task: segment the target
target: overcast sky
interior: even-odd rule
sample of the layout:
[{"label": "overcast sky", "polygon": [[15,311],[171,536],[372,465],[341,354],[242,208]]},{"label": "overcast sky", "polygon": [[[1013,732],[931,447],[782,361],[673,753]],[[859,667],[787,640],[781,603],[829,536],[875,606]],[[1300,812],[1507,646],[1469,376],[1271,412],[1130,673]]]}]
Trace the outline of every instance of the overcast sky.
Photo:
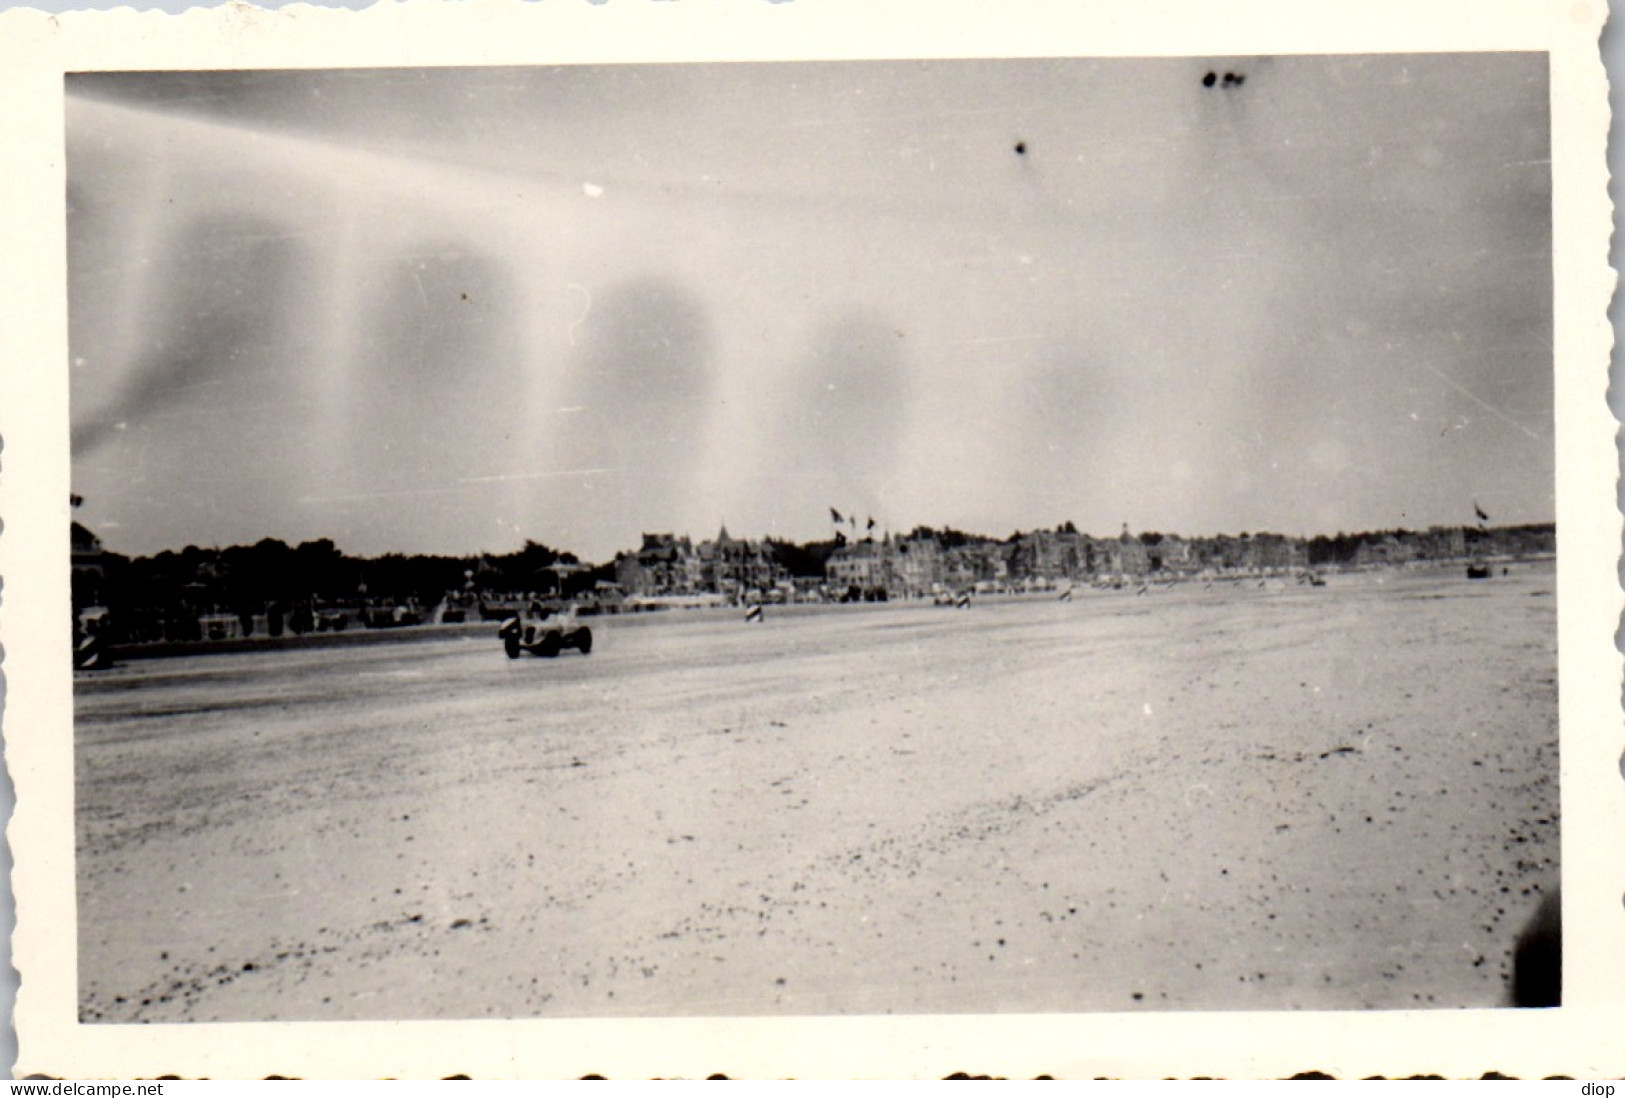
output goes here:
[{"label": "overcast sky", "polygon": [[1500,524],[1554,518],[1550,183],[1546,59],[1537,54],[1435,56],[849,63],[270,73],[113,74],[70,76],[67,121],[74,488],[87,499],[78,516],[118,552],[330,536],[348,553],[503,551],[531,538],[602,561],[649,531],[825,538],[831,506],[894,530],[944,524],[995,535],[1072,520],[1084,531],[1317,532],[1472,522],[1474,499]]}]

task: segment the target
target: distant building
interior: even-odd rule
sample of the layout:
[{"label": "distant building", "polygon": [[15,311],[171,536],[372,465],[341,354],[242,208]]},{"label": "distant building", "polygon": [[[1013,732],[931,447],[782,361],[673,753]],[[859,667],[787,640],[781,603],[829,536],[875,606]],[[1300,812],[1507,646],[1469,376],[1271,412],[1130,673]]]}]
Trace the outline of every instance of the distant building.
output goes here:
[{"label": "distant building", "polygon": [[679,537],[669,533],[644,533],[640,548],[634,552],[618,554],[616,558],[616,584],[630,595],[693,594],[700,590],[701,568],[690,540],[685,536]]},{"label": "distant building", "polygon": [[853,586],[864,592],[885,590],[890,595],[894,575],[887,546],[869,539],[837,548],[826,561],[826,576],[831,586],[843,593]]},{"label": "distant building", "polygon": [[1083,579],[1093,574],[1097,566],[1097,553],[1095,540],[1074,530],[1065,529],[1055,531],[1041,530],[1019,535],[1012,544],[1009,559],[1009,574],[1018,579],[1053,583]]},{"label": "distant building", "polygon": [[1143,540],[1131,534],[1126,523],[1117,539],[1104,543],[1105,555],[1103,572],[1119,577],[1142,577],[1151,570],[1151,557],[1148,547]]},{"label": "distant building", "polygon": [[888,594],[899,597],[925,597],[940,589],[943,582],[943,555],[941,547],[934,537],[912,537],[891,542],[892,560],[892,576],[897,588]]},{"label": "distant building", "polygon": [[[919,598],[946,591],[1035,590],[1099,578],[1130,580],[1189,578],[1198,575],[1276,575],[1300,572],[1311,566],[1307,539],[1272,533],[1188,537],[1150,532],[1135,534],[1125,524],[1116,538],[1094,538],[1066,524],[1062,528],[1019,533],[1003,542],[955,531],[935,532],[923,527],[908,536],[865,540],[837,546],[824,562],[824,584],[838,592],[884,593],[888,598]],[[772,545],[732,537],[724,525],[714,539],[695,544],[685,535],[646,533],[639,549],[615,557],[616,585],[630,597],[720,596],[728,602],[757,597],[789,597],[800,587],[813,588],[793,581]],[[1403,566],[1414,562],[1484,556],[1529,557],[1555,553],[1554,525],[1481,529],[1439,526],[1424,532],[1394,531],[1316,539],[1323,547],[1317,563],[1361,567]],[[95,553],[86,541],[87,561]]]},{"label": "distant building", "polygon": [[704,590],[737,598],[753,592],[759,595],[778,586],[781,581],[788,579],[788,573],[764,544],[730,537],[724,524],[714,541],[701,543],[697,551],[700,562],[701,586]]},{"label": "distant building", "polygon": [[765,544],[731,537],[723,526],[716,539],[694,545],[688,537],[665,533],[645,533],[638,551],[618,554],[615,561],[616,585],[628,595],[645,597],[719,594],[735,600],[754,592],[760,594],[776,587],[789,576]]},{"label": "distant building", "polygon": [[1436,527],[1431,527],[1424,535],[1420,535],[1423,554],[1430,559],[1457,560],[1467,556],[1466,537],[1465,529],[1458,527]]},{"label": "distant building", "polygon": [[1359,568],[1402,565],[1417,559],[1418,547],[1414,539],[1393,534],[1384,534],[1379,537],[1362,540],[1356,549],[1355,563]]},{"label": "distant building", "polygon": [[1258,571],[1281,572],[1300,570],[1307,567],[1307,547],[1303,541],[1276,534],[1262,533],[1254,536],[1252,540],[1253,568]]},{"label": "distant building", "polygon": [[985,585],[1001,583],[1009,576],[1009,564],[999,544],[983,541],[972,541],[943,550],[942,584],[950,590],[961,591],[975,588],[979,584]]}]

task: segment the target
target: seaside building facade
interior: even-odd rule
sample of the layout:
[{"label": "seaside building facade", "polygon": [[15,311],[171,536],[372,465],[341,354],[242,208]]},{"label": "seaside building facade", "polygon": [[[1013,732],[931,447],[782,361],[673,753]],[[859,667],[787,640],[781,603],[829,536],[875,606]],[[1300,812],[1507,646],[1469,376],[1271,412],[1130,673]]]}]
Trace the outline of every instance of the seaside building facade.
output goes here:
[{"label": "seaside building facade", "polygon": [[865,540],[837,548],[830,556],[825,567],[826,578],[831,589],[838,596],[853,590],[866,593],[885,591],[889,597],[896,586],[896,570],[893,565],[894,550],[891,544]]},{"label": "seaside building facade", "polygon": [[928,597],[942,588],[943,555],[941,547],[936,539],[928,537],[911,537],[906,539],[899,539],[892,543],[893,551],[891,574],[895,587],[895,597],[913,598]]},{"label": "seaside building facade", "polygon": [[714,539],[694,544],[688,537],[665,533],[645,534],[640,549],[615,557],[617,585],[631,596],[714,595],[736,602],[780,590],[788,598],[850,597],[854,589],[866,597],[927,598],[947,592],[1039,591],[1078,583],[1131,583],[1225,576],[1283,576],[1323,567],[1362,568],[1401,567],[1417,562],[1457,560],[1476,555],[1535,556],[1556,551],[1552,526],[1487,530],[1439,526],[1424,532],[1394,531],[1316,538],[1317,554],[1312,560],[1310,540],[1268,532],[1194,537],[1122,529],[1117,537],[1097,538],[1066,526],[1015,534],[1005,541],[922,527],[907,535],[889,535],[825,547],[820,576],[787,570],[770,543],[733,538],[724,527]]},{"label": "seaside building facade", "polygon": [[694,544],[689,537],[665,533],[645,533],[638,551],[618,554],[615,559],[616,586],[629,596],[654,597],[714,594],[738,599],[772,590],[788,581],[788,573],[763,543],[731,537],[723,526],[716,539]]}]

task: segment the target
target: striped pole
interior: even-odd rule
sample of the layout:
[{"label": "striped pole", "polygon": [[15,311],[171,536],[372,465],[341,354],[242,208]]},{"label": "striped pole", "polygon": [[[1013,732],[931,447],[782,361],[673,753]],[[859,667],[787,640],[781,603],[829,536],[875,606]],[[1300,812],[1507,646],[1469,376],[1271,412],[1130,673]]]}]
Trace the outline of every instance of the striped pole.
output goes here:
[{"label": "striped pole", "polygon": [[763,621],[763,607],[759,604],[754,604],[747,608],[744,620],[748,623]]}]

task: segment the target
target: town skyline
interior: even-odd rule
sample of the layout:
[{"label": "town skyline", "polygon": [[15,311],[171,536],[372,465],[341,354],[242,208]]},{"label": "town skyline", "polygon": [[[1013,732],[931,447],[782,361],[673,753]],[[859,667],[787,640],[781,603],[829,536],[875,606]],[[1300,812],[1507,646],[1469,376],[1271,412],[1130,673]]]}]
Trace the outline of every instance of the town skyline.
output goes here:
[{"label": "town skyline", "polygon": [[1499,523],[1555,520],[1549,112],[1546,61],[1538,53],[1340,57],[991,60],[346,71],[82,73],[69,76],[66,118],[73,483],[87,524],[131,553],[175,545],[331,537],[358,552],[469,553],[538,539],[601,560],[647,531],[731,528],[802,542],[821,535],[828,506],[886,523],[1008,532],[1072,521],[1085,530],[1269,530],[1293,535],[1469,523],[1474,499]]}]

